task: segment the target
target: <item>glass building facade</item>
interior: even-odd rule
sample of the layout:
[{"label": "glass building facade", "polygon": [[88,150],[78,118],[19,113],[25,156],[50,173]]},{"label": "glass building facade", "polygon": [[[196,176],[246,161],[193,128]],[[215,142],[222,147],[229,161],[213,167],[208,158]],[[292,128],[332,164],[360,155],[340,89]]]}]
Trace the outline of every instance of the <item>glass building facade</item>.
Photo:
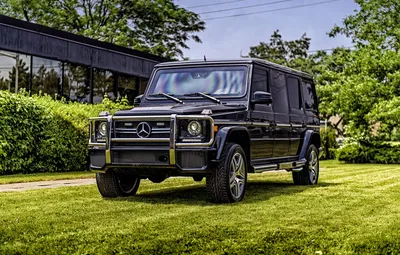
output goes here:
[{"label": "glass building facade", "polygon": [[132,103],[135,97],[144,92],[152,69],[156,63],[169,60],[157,56],[90,39],[80,36],[0,15],[0,90],[19,91],[23,88],[33,94],[47,94],[57,99],[64,98],[68,101],[75,101],[85,103],[99,103],[106,97],[114,100],[125,96]]}]

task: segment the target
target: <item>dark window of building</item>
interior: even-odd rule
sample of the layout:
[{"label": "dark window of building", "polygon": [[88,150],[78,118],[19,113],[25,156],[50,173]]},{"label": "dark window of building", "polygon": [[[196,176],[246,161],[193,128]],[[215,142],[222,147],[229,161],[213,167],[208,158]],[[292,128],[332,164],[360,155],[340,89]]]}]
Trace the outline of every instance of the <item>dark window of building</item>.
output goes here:
[{"label": "dark window of building", "polygon": [[[0,51],[0,90],[7,90],[15,92],[16,85],[18,90],[22,89],[29,90],[29,83],[31,59],[30,55],[17,54],[13,52],[4,51]],[[16,76],[16,72],[17,58],[18,60],[18,79],[16,79],[17,75]]]},{"label": "dark window of building", "polygon": [[271,87],[271,92],[273,100],[273,106],[274,112],[281,113],[288,113],[288,99],[287,94],[286,81],[285,74],[281,72],[273,70],[271,70],[271,76],[272,80]]},{"label": "dark window of building", "polygon": [[293,109],[299,109],[303,108],[301,106],[302,104],[301,99],[300,84],[299,79],[292,77],[288,77],[287,81],[289,92],[289,97],[290,107]]},{"label": "dark window of building", "polygon": [[93,94],[94,92],[93,99],[93,103],[101,103],[105,96],[113,100],[117,97],[114,93],[114,77],[112,73],[108,71],[99,69],[94,69],[93,76],[94,74],[93,81]]},{"label": "dark window of building", "polygon": [[118,98],[121,98],[126,97],[131,105],[132,104],[133,104],[134,99],[138,94],[137,78],[133,76],[119,75],[118,76]]},{"label": "dark window of building", "polygon": [[306,110],[311,111],[317,111],[317,100],[315,94],[315,92],[311,83],[307,82],[302,82],[302,90],[305,108]]},{"label": "dark window of building", "polygon": [[32,94],[47,94],[53,97],[53,98],[57,98],[61,91],[62,64],[61,62],[43,58],[33,57],[32,66]]},{"label": "dark window of building", "polygon": [[90,91],[89,72],[88,67],[80,66],[68,63],[64,63],[64,77],[63,92],[63,96],[68,100],[82,102],[89,102],[90,98]]},{"label": "dark window of building", "polygon": [[259,68],[255,68],[253,71],[252,84],[252,91],[253,93],[257,91],[271,92],[270,91],[268,79],[268,74],[267,70]]},{"label": "dark window of building", "polygon": [[149,79],[145,78],[139,78],[140,82],[140,88],[139,93],[142,94],[144,93],[147,87]]}]

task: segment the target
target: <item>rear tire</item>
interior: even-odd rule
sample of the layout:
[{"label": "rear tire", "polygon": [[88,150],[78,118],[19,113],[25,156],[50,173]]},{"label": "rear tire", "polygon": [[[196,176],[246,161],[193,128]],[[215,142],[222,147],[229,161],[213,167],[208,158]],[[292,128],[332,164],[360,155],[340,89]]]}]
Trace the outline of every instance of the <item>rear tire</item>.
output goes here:
[{"label": "rear tire", "polygon": [[315,145],[310,145],[307,151],[306,157],[307,161],[306,164],[300,172],[292,172],[292,176],[293,178],[294,184],[299,185],[314,185],[318,183],[319,173],[319,166],[318,151]]},{"label": "rear tire", "polygon": [[103,197],[118,197],[122,196],[124,197],[128,196],[132,196],[136,194],[140,184],[140,178],[132,175],[126,175],[120,174],[110,170],[105,173],[96,173],[96,181],[98,189],[100,193]]},{"label": "rear tire", "polygon": [[223,151],[220,163],[216,169],[214,169],[211,175],[207,176],[206,181],[206,185],[207,191],[213,202],[220,203],[229,203],[241,201],[244,197],[247,183],[247,172],[248,166],[246,156],[241,146],[234,143],[227,143]]}]

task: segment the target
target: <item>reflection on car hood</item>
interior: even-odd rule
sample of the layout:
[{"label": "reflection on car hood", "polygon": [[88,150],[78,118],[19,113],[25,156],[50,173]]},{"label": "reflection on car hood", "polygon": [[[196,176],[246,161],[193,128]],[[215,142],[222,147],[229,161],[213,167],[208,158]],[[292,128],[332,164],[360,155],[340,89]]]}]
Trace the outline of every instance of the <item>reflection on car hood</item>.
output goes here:
[{"label": "reflection on car hood", "polygon": [[208,103],[196,104],[186,104],[166,105],[162,106],[142,107],[136,107],[132,109],[128,110],[122,110],[115,113],[115,116],[133,116],[156,115],[163,115],[178,114],[185,115],[196,114],[200,114],[205,109],[211,110],[214,114],[218,113],[242,111],[246,110],[246,105],[223,105]]}]

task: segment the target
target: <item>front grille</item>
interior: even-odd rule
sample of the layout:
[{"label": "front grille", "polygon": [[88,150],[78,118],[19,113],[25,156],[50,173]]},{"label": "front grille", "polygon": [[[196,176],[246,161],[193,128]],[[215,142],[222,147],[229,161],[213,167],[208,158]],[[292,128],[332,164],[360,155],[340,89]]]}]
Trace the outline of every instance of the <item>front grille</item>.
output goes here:
[{"label": "front grille", "polygon": [[[170,121],[115,121],[113,129],[113,137],[116,138],[144,138],[142,139],[149,138],[170,138]],[[137,126],[142,123],[145,123],[149,125],[151,131],[147,130],[145,131],[149,132],[149,136],[145,137],[147,133],[139,134],[141,130],[141,126]]]},{"label": "front grille", "polygon": [[113,163],[120,164],[151,164],[168,165],[169,163],[169,155],[168,151],[116,151],[114,152],[113,153]]}]

